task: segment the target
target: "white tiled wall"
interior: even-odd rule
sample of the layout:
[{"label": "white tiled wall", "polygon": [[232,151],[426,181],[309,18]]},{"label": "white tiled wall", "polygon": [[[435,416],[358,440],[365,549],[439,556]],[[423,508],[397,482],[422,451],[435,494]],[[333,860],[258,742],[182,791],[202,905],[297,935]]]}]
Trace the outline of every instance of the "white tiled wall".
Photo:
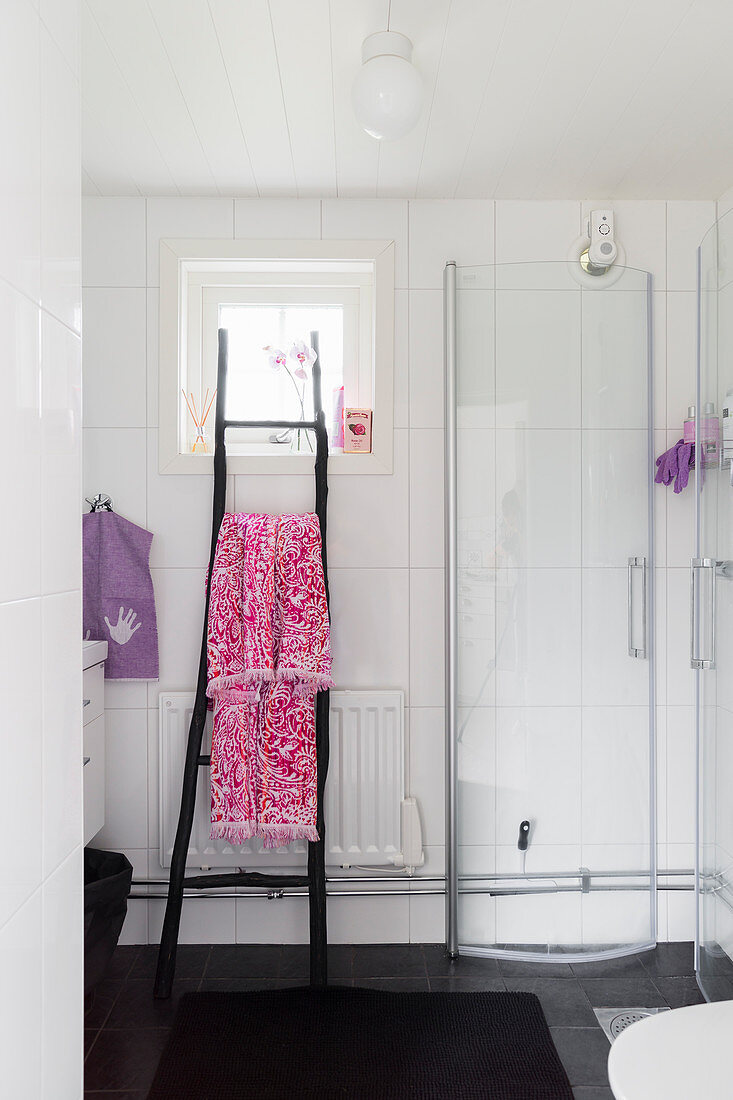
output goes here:
[{"label": "white tiled wall", "polygon": [[80,1100],[82,1093],[82,806],[80,542],[81,444],[80,142],[77,55],[77,0],[38,4],[33,0],[11,0],[4,5],[0,52],[0,333],[0,371],[5,445],[10,456],[0,474],[0,497],[5,523],[0,555],[0,690],[4,715],[0,731],[0,829],[5,837],[0,898],[0,1056],[3,1095],[39,1100]]},{"label": "white tiled wall", "polygon": [[[397,241],[395,398],[396,460],[392,477],[337,478],[330,496],[330,538],[335,674],[339,688],[403,688],[408,704],[410,792],[420,801],[427,847],[426,874],[443,868],[442,735],[443,679],[443,464],[442,270],[446,258],[465,264],[564,258],[593,202],[272,200],[91,198],[84,199],[83,266],[86,323],[84,490],[109,492],[119,512],[154,532],[152,565],[158,603],[161,661],[160,684],[108,684],[108,752],[116,762],[104,843],[122,849],[157,877],[157,697],[160,690],[190,690],[195,675],[201,627],[201,583],[207,551],[211,486],[207,479],[157,475],[157,246],[160,236],[383,237]],[[649,269],[655,278],[655,401],[658,450],[677,439],[694,386],[695,247],[715,216],[714,202],[623,202],[612,204],[628,265]],[[657,489],[659,755],[666,761],[667,706],[674,708],[675,753],[692,699],[692,675],[687,658],[687,573],[691,501]],[[330,907],[333,939],[439,940],[443,934],[443,906],[434,899],[341,899]],[[184,922],[184,939],[302,939],[306,935],[301,902],[255,902],[193,901]],[[662,863],[669,843],[677,855],[695,836],[690,801],[694,778],[681,762],[670,783],[663,767],[660,776],[660,841]],[[236,478],[229,504],[241,510],[308,506],[311,488],[309,478]],[[161,907],[134,903],[124,934],[130,940],[156,939]],[[663,903],[661,935],[691,936],[685,899],[673,894]],[[557,567],[562,549],[551,536],[536,541],[537,567]],[[542,453],[537,454],[538,507],[544,499]],[[347,505],[351,516],[365,516],[355,527],[343,522]],[[362,625],[357,640],[348,628],[358,613]]]}]

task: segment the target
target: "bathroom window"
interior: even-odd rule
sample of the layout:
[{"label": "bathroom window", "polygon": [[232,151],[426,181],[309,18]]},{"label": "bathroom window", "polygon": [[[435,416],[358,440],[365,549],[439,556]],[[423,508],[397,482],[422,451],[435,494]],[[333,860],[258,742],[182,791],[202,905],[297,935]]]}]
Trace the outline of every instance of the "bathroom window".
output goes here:
[{"label": "bathroom window", "polygon": [[[394,278],[393,241],[336,242],[162,240],[161,245],[160,332],[160,471],[203,473],[211,464],[215,407],[211,402],[216,387],[218,330],[221,326],[229,331],[229,360],[226,415],[230,420],[311,419],[313,414],[311,374],[306,363],[305,379],[296,356],[298,348],[308,350],[311,331],[319,334],[323,403],[335,473],[391,473]],[[306,472],[313,462],[313,434],[269,429],[229,429],[226,436],[229,467],[232,473]],[[339,392],[343,386],[343,405],[374,409],[373,450],[369,455],[343,455],[336,446],[335,426]]]}]

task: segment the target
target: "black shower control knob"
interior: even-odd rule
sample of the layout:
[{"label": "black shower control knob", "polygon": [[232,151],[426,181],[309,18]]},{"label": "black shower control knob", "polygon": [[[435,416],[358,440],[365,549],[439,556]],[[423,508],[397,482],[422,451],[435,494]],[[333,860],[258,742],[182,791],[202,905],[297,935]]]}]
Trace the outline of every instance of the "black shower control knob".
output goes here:
[{"label": "black shower control knob", "polygon": [[528,848],[529,840],[530,824],[529,820],[525,820],[520,823],[518,842],[518,849],[525,852]]}]

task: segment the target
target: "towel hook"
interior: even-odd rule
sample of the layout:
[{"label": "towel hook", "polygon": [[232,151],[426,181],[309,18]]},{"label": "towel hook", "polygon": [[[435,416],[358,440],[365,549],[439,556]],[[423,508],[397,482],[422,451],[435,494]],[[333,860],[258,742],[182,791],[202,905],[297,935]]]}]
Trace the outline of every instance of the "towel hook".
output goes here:
[{"label": "towel hook", "polygon": [[101,511],[113,512],[111,497],[105,494],[99,493],[93,498],[85,498],[86,502],[91,505],[90,512],[93,513]]}]

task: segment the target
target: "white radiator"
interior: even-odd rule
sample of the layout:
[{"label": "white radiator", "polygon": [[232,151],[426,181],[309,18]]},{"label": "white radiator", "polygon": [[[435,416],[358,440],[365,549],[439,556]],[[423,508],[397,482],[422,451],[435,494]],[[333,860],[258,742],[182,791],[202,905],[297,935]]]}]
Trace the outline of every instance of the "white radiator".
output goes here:
[{"label": "white radiator", "polygon": [[[403,693],[396,691],[331,691],[330,759],[325,798],[326,862],[331,868],[347,865],[385,866],[401,862],[400,806],[404,795],[404,746]],[[193,693],[168,693],[159,696],[159,780],[160,858],[162,867],[169,867],[180,807],[181,789],[188,732],[195,697]],[[295,868],[305,863],[307,845],[303,842],[265,852],[257,839],[236,847],[221,840],[209,840],[209,768],[200,768],[195,812],[187,863],[194,867]],[[203,752],[209,753],[211,715],[208,716]]]}]

